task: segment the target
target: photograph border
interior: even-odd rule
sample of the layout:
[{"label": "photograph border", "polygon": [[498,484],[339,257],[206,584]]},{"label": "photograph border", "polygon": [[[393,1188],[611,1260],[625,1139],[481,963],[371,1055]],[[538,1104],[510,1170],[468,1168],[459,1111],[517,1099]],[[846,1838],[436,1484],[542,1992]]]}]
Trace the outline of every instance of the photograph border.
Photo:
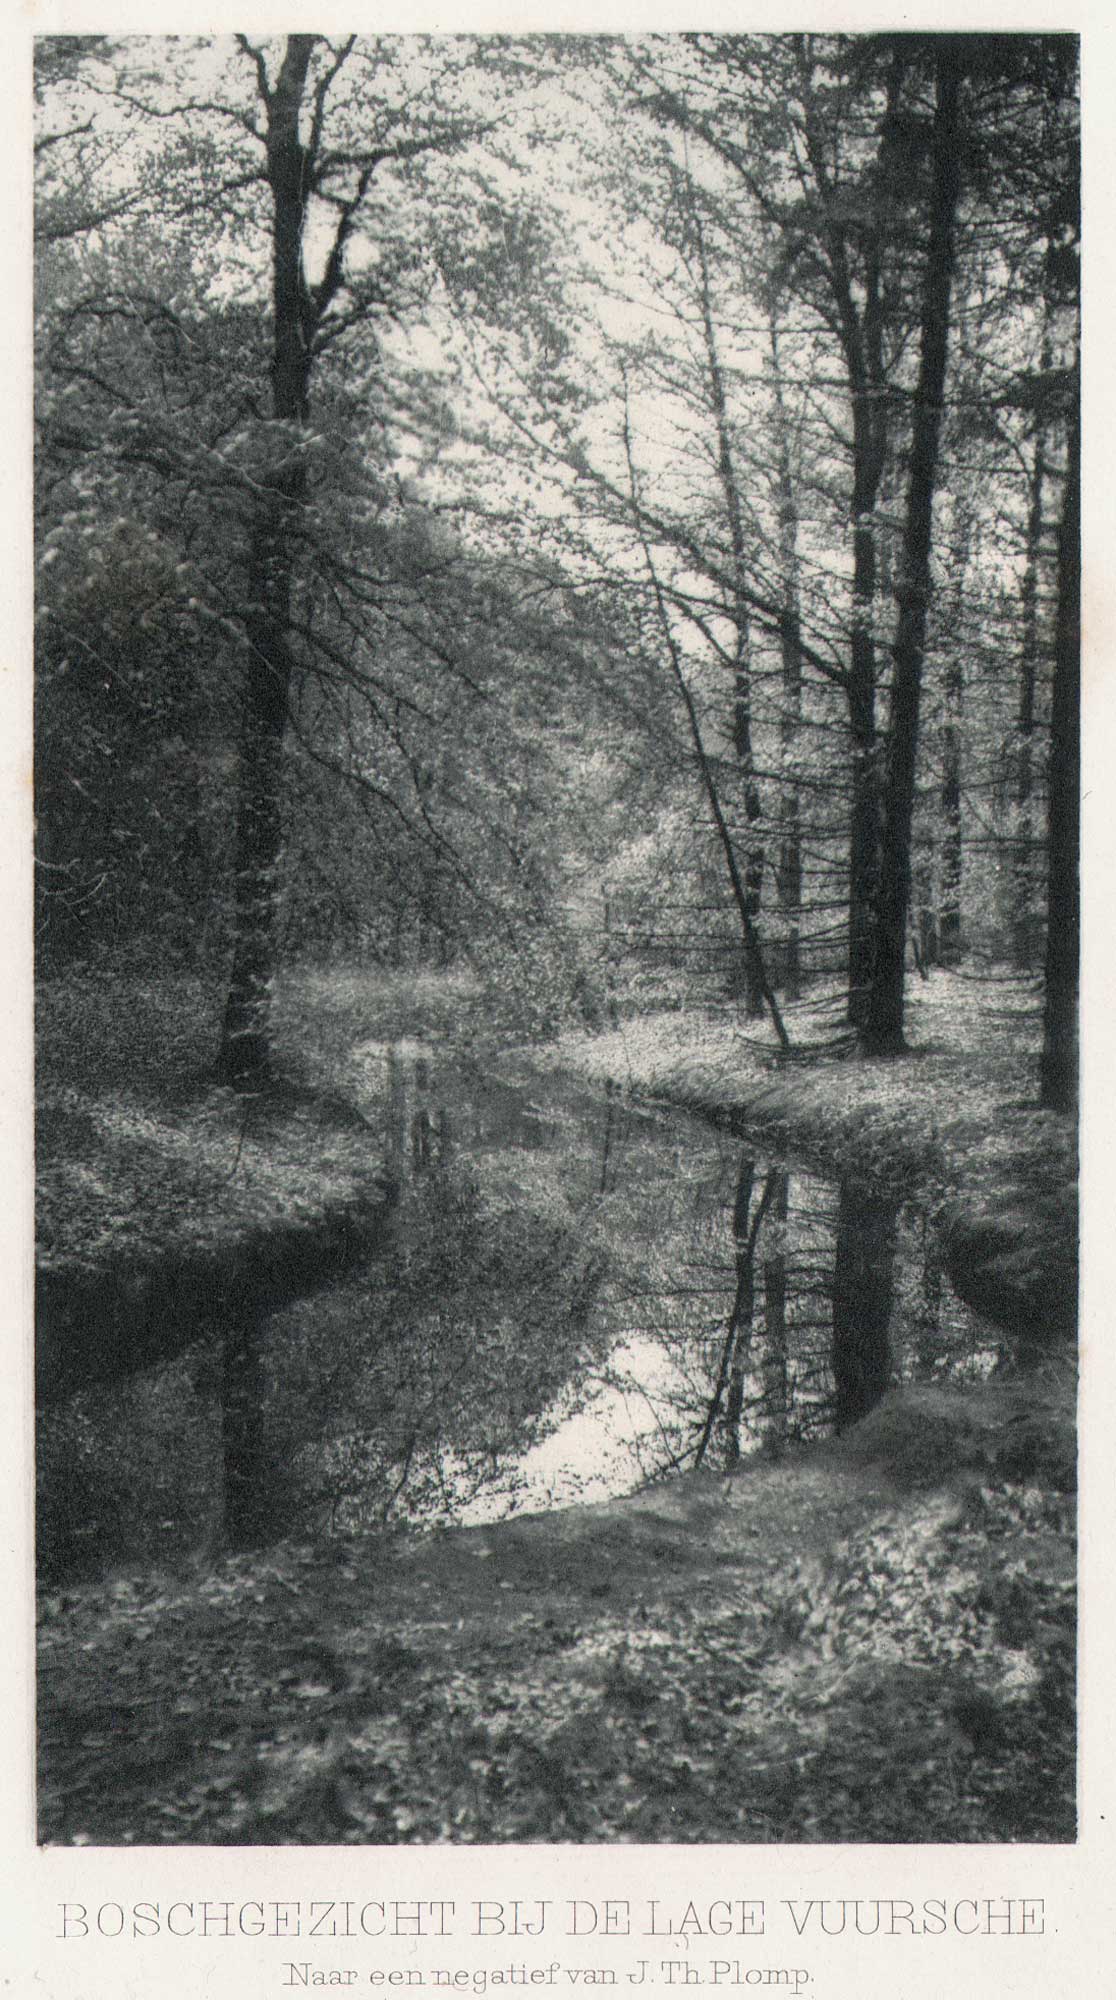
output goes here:
[{"label": "photograph border", "polygon": [[[1083,670],[1083,890],[1085,902],[1082,1021],[1081,1593],[1079,1840],[1067,1847],[571,1847],[40,1849],[34,1844],[33,1486],[30,773],[30,50],[32,33],[284,31],[290,16],[254,8],[247,23],[221,0],[207,9],[29,2],[3,30],[9,263],[16,273],[0,319],[9,403],[2,666],[3,1009],[8,1329],[15,1378],[4,1412],[10,1485],[4,1577],[17,1618],[5,1653],[4,1842],[5,1941],[0,1976],[12,1995],[50,1994],[53,2000],[120,2000],[156,1992],[173,2000],[252,2000],[288,1989],[281,1966],[308,1957],[279,1938],[125,1938],[67,1935],[63,1905],[133,1907],[137,1901],[454,1901],[456,1964],[471,1974],[509,1960],[506,1934],[473,1930],[473,1905],[550,1902],[549,1936],[564,1967],[613,1965],[624,1982],[641,1954],[633,1933],[602,1928],[605,1900],[641,1912],[652,1897],[708,1910],[712,1898],[763,1902],[769,1915],[755,1966],[811,1974],[805,1990],[820,2000],[929,2000],[945,1989],[980,2000],[1004,1993],[1028,2000],[1099,1990],[1111,1964],[1116,1875],[1114,1727],[1107,1710],[1112,1673],[1111,1575],[1113,1367],[1106,1306],[1112,1289],[1111,1169],[1105,1145],[1108,1106],[1116,1102],[1110,993],[1113,948],[1105,911],[1116,868],[1110,771],[1116,750],[1116,676],[1110,659],[1116,620],[1109,541],[1114,436],[1104,316],[1116,313],[1112,189],[1116,182],[1116,33],[1096,6],[1057,22],[1048,6],[812,6],[803,18],[747,7],[613,9],[604,23],[589,6],[417,8],[404,22],[369,20],[376,32],[669,31],[722,25],[737,30],[920,28],[1080,31],[1085,129]],[[1042,1928],[975,1936],[832,1938],[806,1948],[785,1908],[789,1900],[857,1898],[1014,1900],[1041,1906]],[[407,1935],[337,1951],[336,1964],[405,1974],[418,1946]],[[361,12],[332,3],[313,12],[316,29],[365,27]],[[599,1911],[593,1930],[573,1936],[567,1911],[578,1900]],[[675,1936],[668,1947],[684,1961],[688,1944]]]}]

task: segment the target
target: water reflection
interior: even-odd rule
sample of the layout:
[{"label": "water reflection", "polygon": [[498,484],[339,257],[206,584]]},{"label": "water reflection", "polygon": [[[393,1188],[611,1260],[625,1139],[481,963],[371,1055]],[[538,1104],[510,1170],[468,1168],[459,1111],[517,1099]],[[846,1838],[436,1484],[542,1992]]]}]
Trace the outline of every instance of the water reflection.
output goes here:
[{"label": "water reflection", "polygon": [[[383,1331],[363,1343],[366,1368],[380,1379],[388,1426],[351,1433],[330,1503],[332,1520],[479,1521],[513,1511],[608,1497],[687,1466],[732,1468],[757,1450],[774,1455],[856,1421],[901,1376],[988,1373],[999,1356],[993,1337],[949,1294],[923,1222],[857,1180],[836,1183],[759,1158],[754,1148],[676,1114],[631,1104],[613,1087],[596,1097],[560,1082],[462,1086],[415,1051],[370,1053],[383,1068],[395,1158],[410,1183],[409,1257],[421,1271],[431,1256],[415,1242],[414,1217],[430,1214],[435,1191],[470,1190],[491,1251],[479,1264],[460,1239],[440,1237],[449,1265],[435,1314],[430,1272],[406,1339],[433,1359],[454,1351],[465,1327],[471,1372],[490,1385],[485,1421],[478,1425],[476,1382],[464,1410],[453,1368],[435,1360],[441,1384],[408,1434],[405,1459],[385,1441],[414,1388],[399,1372],[385,1382]],[[306,1505],[325,1466],[341,1466],[336,1430],[297,1451]],[[345,1307],[369,1326],[368,1298]],[[454,1149],[428,1136],[453,1126]]]},{"label": "water reflection", "polygon": [[833,1282],[833,1403],[836,1428],[842,1431],[868,1413],[881,1399],[891,1380],[890,1330],[893,1304],[893,1282],[899,1202],[877,1195],[863,1185],[846,1179],[839,1186]]},{"label": "water reflection", "polygon": [[[375,1147],[401,1188],[386,1246],[363,1268],[266,1319],[233,1297],[223,1340],[170,1369],[74,1400],[103,1457],[130,1466],[127,1501],[114,1489],[111,1516],[82,1545],[113,1561],[151,1550],[154,1520],[160,1522],[159,1553],[214,1535],[235,1546],[379,1523],[436,1525],[619,1495],[681,1467],[731,1470],[758,1451],[775,1457],[858,1420],[896,1378],[987,1374],[999,1361],[999,1339],[952,1296],[925,1221],[853,1180],[842,1184],[759,1155],[752,1144],[680,1115],[553,1079],[466,1079],[420,1045],[399,1043],[361,1053],[362,1092]],[[136,1442],[145,1429],[167,1441],[140,1468]]]}]

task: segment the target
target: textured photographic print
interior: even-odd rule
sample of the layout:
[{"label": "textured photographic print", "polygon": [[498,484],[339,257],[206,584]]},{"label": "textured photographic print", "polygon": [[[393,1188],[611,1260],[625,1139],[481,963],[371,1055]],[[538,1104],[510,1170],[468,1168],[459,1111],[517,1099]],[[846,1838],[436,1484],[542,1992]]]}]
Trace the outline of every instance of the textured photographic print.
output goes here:
[{"label": "textured photographic print", "polygon": [[77,1847],[558,1844],[1065,1843],[1074,1841],[1080,467],[1078,46],[1070,34],[833,32],[628,35],[46,35],[35,42],[35,303],[38,1840]]}]

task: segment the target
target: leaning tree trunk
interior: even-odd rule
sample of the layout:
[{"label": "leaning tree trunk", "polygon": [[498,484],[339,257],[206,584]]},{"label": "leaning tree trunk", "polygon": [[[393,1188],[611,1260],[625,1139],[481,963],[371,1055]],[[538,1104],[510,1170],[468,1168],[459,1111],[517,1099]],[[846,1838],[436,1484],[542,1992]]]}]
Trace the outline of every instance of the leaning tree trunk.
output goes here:
[{"label": "leaning tree trunk", "polygon": [[956,214],[960,190],[959,158],[961,74],[959,53],[950,42],[938,54],[933,128],[930,234],[923,291],[919,381],[916,393],[904,541],[896,593],[898,610],[881,833],[874,972],[861,1032],[861,1045],[867,1053],[889,1055],[904,1051],[904,974],[911,879],[911,842],[921,686],[930,577],[932,521],[947,355]]},{"label": "leaning tree trunk", "polygon": [[1048,786],[1049,805],[1048,904],[1043,1045],[1040,1064],[1041,1100],[1046,1108],[1069,1113],[1076,1108],[1078,1089],[1077,1013],[1078,1009],[1080,927],[1079,843],[1080,781],[1080,416],[1075,407],[1070,419],[1067,473],[1058,549],[1058,598]]},{"label": "leaning tree trunk", "polygon": [[305,502],[305,474],[295,432],[308,418],[311,304],[301,258],[309,161],[299,135],[299,118],[315,36],[291,35],[277,80],[265,96],[267,177],[273,201],[272,256],[273,323],[272,412],[275,423],[291,429],[275,433],[281,464],[264,475],[257,516],[251,530],[247,564],[246,663],[243,687],[237,776],[233,958],[217,1067],[220,1080],[246,1092],[266,1083],[270,1062],[270,1002],[276,962],[283,813],[283,756],[289,694],[293,670],[291,615],[298,516]]}]

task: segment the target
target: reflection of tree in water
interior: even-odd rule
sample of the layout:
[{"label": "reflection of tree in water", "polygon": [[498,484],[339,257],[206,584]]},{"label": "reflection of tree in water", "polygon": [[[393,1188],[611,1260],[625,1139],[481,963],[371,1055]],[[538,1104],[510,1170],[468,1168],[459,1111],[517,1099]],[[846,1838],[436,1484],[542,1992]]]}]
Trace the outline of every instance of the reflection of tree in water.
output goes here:
[{"label": "reflection of tree in water", "polygon": [[514,1485],[514,1463],[555,1421],[549,1414],[578,1363],[602,1269],[596,1253],[579,1242],[565,1220],[527,1207],[493,1213],[466,1166],[437,1162],[410,1189],[397,1221],[391,1260],[318,1303],[319,1353],[305,1344],[306,1313],[281,1336],[283,1396],[291,1455],[297,1460],[303,1505],[344,1525],[388,1518],[401,1508],[409,1518],[453,1516],[488,1485]]},{"label": "reflection of tree in water", "polygon": [[833,1289],[833,1349],[834,1413],[837,1430],[843,1430],[868,1413],[885,1393],[891,1374],[890,1332],[898,1202],[893,1198],[875,1194],[862,1184],[844,1181],[839,1190]]},{"label": "reflection of tree in water", "polygon": [[[730,1200],[707,1184],[696,1201],[689,1230],[662,1231],[643,1295],[640,1333],[653,1331],[676,1360],[672,1378],[649,1399],[654,1420],[638,1447],[642,1471],[650,1477],[681,1465],[717,1462],[730,1469],[749,1453],[763,1449],[775,1456],[835,1425],[841,1429],[869,1411],[889,1383],[897,1203],[853,1182],[837,1190],[805,1173],[794,1177],[782,1166],[760,1167],[749,1148],[738,1161]],[[722,1305],[712,1326],[708,1307]]]},{"label": "reflection of tree in water", "polygon": [[[1001,1364],[1001,1338],[961,1307],[943,1277],[934,1231],[884,1198],[757,1159],[753,1147],[684,1116],[633,1102],[616,1088],[596,1097],[554,1080],[517,1084],[448,1074],[413,1043],[367,1052],[371,1104],[399,1190],[389,1237],[368,1266],[268,1318],[246,1292],[229,1291],[221,1337],[200,1347],[192,1363],[138,1381],[165,1445],[137,1475],[133,1392],[90,1391],[80,1409],[99,1442],[66,1546],[126,1562],[173,1515],[181,1524],[176,1547],[209,1537],[219,1519],[233,1545],[387,1520],[448,1521],[619,1493],[696,1462],[729,1470],[757,1451],[778,1455],[860,1415],[890,1378],[986,1375]],[[128,1466],[128,1501],[112,1497],[116,1465]],[[69,1431],[58,1428],[57,1452],[75,1458]]]},{"label": "reflection of tree in water", "polygon": [[[305,1519],[455,1519],[485,1493],[501,1508],[513,1504],[526,1476],[518,1467],[535,1445],[611,1400],[622,1468],[610,1491],[683,1466],[734,1466],[761,1449],[773,1456],[866,1414],[896,1370],[937,1367],[942,1283],[927,1242],[902,1225],[909,1349],[892,1345],[898,1205],[890,1198],[758,1161],[751,1147],[629,1101],[613,1086],[595,1105],[531,1099],[500,1084],[453,1102],[454,1148],[443,1081],[413,1048],[385,1050],[386,1153],[403,1189],[391,1255],[360,1278],[262,1331],[247,1324],[230,1338],[226,1358],[226,1507],[231,1533],[250,1539],[276,1514],[275,1465],[281,1463]],[[271,1443],[263,1450],[261,1412],[266,1404]],[[570,1471],[564,1497],[576,1497],[578,1472]]]}]

